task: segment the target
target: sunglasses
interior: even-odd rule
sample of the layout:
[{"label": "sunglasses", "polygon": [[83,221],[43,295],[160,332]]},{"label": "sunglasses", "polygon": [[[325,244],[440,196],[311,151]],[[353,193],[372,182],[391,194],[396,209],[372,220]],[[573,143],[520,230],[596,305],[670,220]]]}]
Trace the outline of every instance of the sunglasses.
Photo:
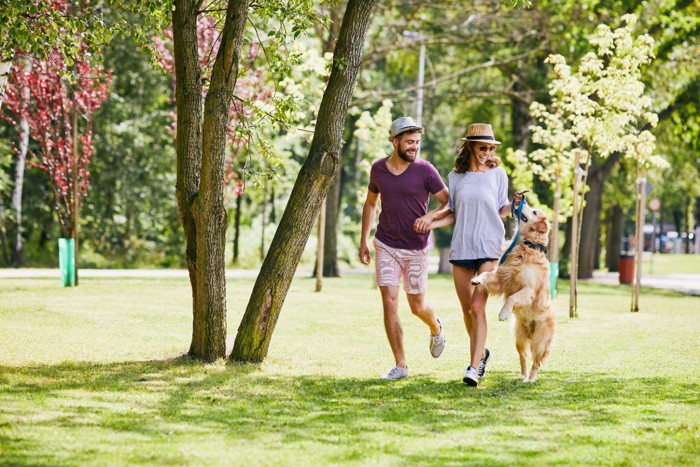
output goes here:
[{"label": "sunglasses", "polygon": [[482,152],[491,152],[495,150],[497,148],[494,146],[490,146],[483,145],[478,147],[478,149]]}]

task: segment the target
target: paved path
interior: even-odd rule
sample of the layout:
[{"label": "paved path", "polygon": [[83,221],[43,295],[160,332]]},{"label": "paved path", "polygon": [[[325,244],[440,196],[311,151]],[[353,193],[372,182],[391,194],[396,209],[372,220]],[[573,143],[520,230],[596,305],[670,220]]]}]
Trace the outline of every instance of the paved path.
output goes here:
[{"label": "paved path", "polygon": [[[642,275],[641,284],[644,287],[656,288],[672,290],[691,295],[700,296],[700,274],[665,274],[663,275]],[[617,272],[600,272],[596,271],[593,278],[588,280],[596,283],[613,284],[619,284],[619,276]]]},{"label": "paved path", "polygon": [[[690,295],[700,296],[700,274],[693,274],[643,275],[641,281],[642,286],[647,287],[673,290]],[[188,277],[187,270],[181,269],[80,269],[80,277],[141,277],[184,278]],[[21,269],[0,269],[0,278],[55,278],[59,281],[59,269],[41,269],[23,268]],[[618,273],[596,271],[593,278],[588,281],[613,285],[619,283]],[[226,278],[249,278],[253,279],[257,277],[258,270],[227,269]],[[345,269],[341,270],[341,274],[371,274],[374,270],[368,266],[367,268]],[[303,269],[297,271],[296,276],[311,276],[311,270]],[[431,267],[431,271],[437,269]]]}]

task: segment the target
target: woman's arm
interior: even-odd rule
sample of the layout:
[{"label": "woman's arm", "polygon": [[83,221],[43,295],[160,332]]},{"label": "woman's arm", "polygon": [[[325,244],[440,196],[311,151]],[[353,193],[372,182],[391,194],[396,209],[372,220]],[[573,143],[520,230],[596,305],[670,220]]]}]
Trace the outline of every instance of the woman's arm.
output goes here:
[{"label": "woman's arm", "polygon": [[447,215],[439,219],[433,221],[430,226],[430,230],[438,228],[450,226],[455,224],[455,216],[453,212],[449,211]]},{"label": "woman's arm", "polygon": [[[501,217],[505,217],[511,214],[511,204],[509,203],[505,205],[500,209],[499,214]],[[524,197],[523,192],[518,191],[514,193],[514,196],[513,201],[517,210],[517,207],[520,202],[523,198]]]}]

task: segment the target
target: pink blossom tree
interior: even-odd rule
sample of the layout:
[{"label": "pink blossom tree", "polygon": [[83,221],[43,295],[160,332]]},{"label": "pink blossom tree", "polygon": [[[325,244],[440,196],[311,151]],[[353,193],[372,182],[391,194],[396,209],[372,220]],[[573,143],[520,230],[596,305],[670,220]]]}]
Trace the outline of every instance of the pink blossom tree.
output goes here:
[{"label": "pink blossom tree", "polygon": [[[107,97],[111,75],[100,67],[92,65],[88,59],[87,47],[82,44],[76,60],[70,66],[62,54],[56,50],[49,52],[44,60],[28,57],[23,58],[32,66],[14,67],[7,91],[3,116],[15,124],[23,119],[28,125],[30,138],[37,142],[39,150],[27,152],[27,163],[48,173],[54,198],[54,204],[62,235],[67,238],[75,238],[77,251],[78,217],[82,198],[86,196],[89,188],[89,164],[93,154],[92,137],[92,120],[95,112]],[[19,157],[20,150],[16,148]]]}]

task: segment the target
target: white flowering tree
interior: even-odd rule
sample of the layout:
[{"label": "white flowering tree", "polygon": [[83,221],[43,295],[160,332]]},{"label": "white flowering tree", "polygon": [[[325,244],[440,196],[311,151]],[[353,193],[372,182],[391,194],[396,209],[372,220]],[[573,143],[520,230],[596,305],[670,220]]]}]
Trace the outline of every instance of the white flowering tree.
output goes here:
[{"label": "white flowering tree", "polygon": [[[656,125],[658,117],[651,109],[651,99],[645,95],[645,87],[641,79],[642,68],[653,60],[653,39],[646,34],[635,35],[636,15],[626,15],[622,17],[624,25],[614,30],[605,25],[599,25],[590,40],[592,51],[583,56],[574,70],[561,55],[550,55],[545,62],[553,65],[554,78],[549,85],[551,103],[547,106],[536,102],[531,105],[531,114],[539,124],[533,127],[533,141],[544,147],[532,154],[541,178],[550,182],[561,203],[556,210],[559,214],[572,215],[578,228],[572,229],[571,281],[572,287],[570,315],[576,317],[576,279],[592,277],[602,206],[603,185],[614,164],[622,157],[633,158],[639,173],[648,168],[668,165],[663,159],[654,155],[655,138],[647,129]],[[567,189],[580,173],[582,177],[585,203],[580,210],[574,209],[579,191]],[[584,216],[587,210],[595,215]]]}]

